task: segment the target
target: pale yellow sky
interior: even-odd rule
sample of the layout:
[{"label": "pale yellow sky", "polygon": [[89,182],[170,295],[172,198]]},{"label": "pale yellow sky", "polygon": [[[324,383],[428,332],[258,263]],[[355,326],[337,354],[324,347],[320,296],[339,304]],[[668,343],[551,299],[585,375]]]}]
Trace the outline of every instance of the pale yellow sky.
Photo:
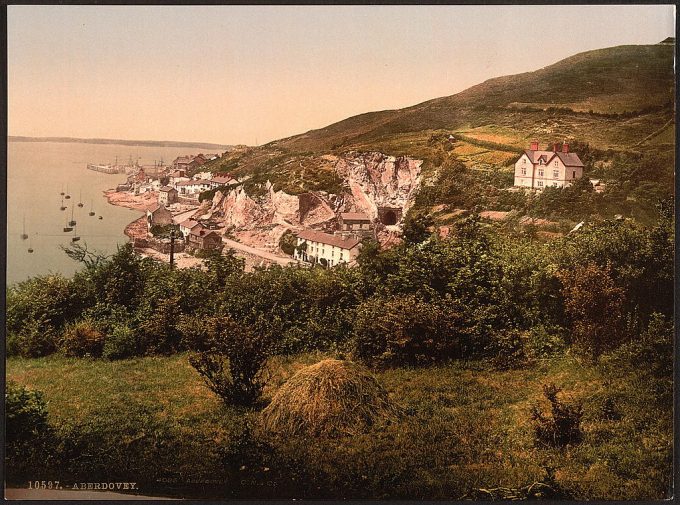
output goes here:
[{"label": "pale yellow sky", "polygon": [[10,135],[92,137],[258,144],[314,129],[362,112],[405,107],[436,97],[450,95],[491,77],[538,69],[580,51],[625,44],[652,44],[675,34],[673,5],[626,6],[101,6],[8,6],[8,127]]}]

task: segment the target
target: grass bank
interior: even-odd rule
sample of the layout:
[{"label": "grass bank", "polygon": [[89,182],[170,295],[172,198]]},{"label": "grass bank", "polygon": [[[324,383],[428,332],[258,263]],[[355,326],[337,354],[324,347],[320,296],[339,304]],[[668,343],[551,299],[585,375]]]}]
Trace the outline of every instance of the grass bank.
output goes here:
[{"label": "grass bank", "polygon": [[[378,379],[406,413],[403,419],[360,436],[320,440],[271,438],[257,430],[257,412],[226,407],[206,388],[183,354],[167,357],[141,358],[115,362],[54,356],[38,359],[7,359],[8,379],[44,392],[58,445],[53,460],[34,470],[33,479],[59,479],[63,482],[126,480],[138,481],[142,493],[210,497],[460,498],[477,488],[520,487],[545,479],[550,470],[559,486],[576,499],[656,499],[666,496],[670,480],[672,449],[671,405],[661,407],[651,384],[604,366],[593,366],[565,356],[520,370],[498,371],[481,362],[454,363],[422,369],[400,368],[376,373]],[[549,406],[542,394],[542,385],[551,382],[562,388],[564,397],[584,404],[583,443],[559,450],[535,446],[530,420],[531,405],[538,404],[545,412]],[[325,355],[309,354],[274,359],[270,366],[271,379],[265,394],[267,400],[298,368],[321,360]],[[616,415],[603,415],[613,404]]]}]

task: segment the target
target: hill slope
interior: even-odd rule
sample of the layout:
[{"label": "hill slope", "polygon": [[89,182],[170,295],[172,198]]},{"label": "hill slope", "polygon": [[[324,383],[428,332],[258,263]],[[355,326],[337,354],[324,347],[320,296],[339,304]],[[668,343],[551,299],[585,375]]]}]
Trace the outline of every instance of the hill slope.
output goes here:
[{"label": "hill slope", "polygon": [[[374,142],[378,143],[386,137],[419,131],[445,129],[456,130],[482,126],[489,123],[508,123],[511,128],[518,130],[513,140],[525,139],[527,130],[532,124],[549,122],[550,116],[545,109],[556,107],[582,114],[574,128],[557,128],[551,133],[565,136],[578,135],[595,128],[590,123],[601,125],[606,129],[596,142],[603,147],[610,143],[624,148],[638,131],[651,134],[656,123],[660,128],[665,122],[660,116],[667,117],[671,115],[674,92],[673,46],[658,44],[645,46],[625,46],[596,50],[578,54],[537,71],[491,79],[455,95],[435,99],[404,109],[371,113],[355,116],[321,129],[285,139],[274,144],[295,151],[326,151],[345,147],[366,146]],[[625,112],[644,112],[652,117],[627,125],[612,115]],[[539,133],[534,126],[532,134]]]}]

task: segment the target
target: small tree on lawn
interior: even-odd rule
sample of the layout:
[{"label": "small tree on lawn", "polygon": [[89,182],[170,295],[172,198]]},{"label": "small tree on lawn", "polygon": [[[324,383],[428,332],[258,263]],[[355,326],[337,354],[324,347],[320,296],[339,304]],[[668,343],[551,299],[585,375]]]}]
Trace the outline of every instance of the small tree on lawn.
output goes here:
[{"label": "small tree on lawn", "polygon": [[189,362],[205,380],[208,387],[229,404],[251,406],[257,402],[260,397],[264,384],[263,369],[270,354],[271,346],[267,339],[256,334],[249,328],[242,325],[227,317],[215,317],[209,333],[206,349],[190,356]]}]

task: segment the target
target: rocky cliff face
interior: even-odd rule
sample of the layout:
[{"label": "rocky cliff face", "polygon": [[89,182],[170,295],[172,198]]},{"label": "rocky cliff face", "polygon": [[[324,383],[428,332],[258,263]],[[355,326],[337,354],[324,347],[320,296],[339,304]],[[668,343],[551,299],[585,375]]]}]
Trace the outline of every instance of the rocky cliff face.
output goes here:
[{"label": "rocky cliff face", "polygon": [[347,190],[339,195],[317,192],[292,195],[276,190],[268,183],[263,197],[251,198],[241,186],[225,194],[216,193],[207,212],[208,216],[222,220],[227,228],[244,242],[272,250],[276,248],[280,235],[287,229],[315,228],[330,231],[334,229],[337,215],[341,212],[352,211],[367,213],[372,219],[377,219],[379,207],[401,208],[404,215],[412,205],[414,194],[420,184],[420,172],[422,161],[404,157],[393,157],[378,153],[356,153],[352,152],[339,157],[328,155],[320,159],[328,168],[336,171],[343,180]]}]

